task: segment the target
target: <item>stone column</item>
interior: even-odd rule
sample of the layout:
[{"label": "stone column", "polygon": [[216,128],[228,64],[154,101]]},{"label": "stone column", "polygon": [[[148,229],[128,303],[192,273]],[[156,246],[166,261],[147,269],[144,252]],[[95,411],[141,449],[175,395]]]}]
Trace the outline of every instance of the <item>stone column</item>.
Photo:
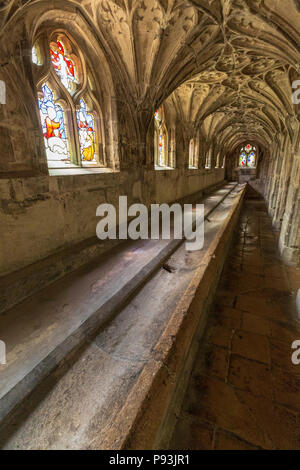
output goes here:
[{"label": "stone column", "polygon": [[289,184],[290,179],[291,175],[291,170],[293,162],[293,157],[294,153],[291,148],[290,142],[286,141],[283,156],[282,154],[283,162],[281,168],[281,173],[279,177],[279,182],[274,214],[273,219],[273,225],[278,231],[281,226],[286,204]]},{"label": "stone column", "polygon": [[288,263],[299,265],[300,263],[300,193],[299,189],[300,183],[300,149],[298,146],[298,150],[293,159],[290,182],[289,185],[285,210],[283,218],[279,244],[280,250],[284,260]]},{"label": "stone column", "polygon": [[280,147],[279,149],[278,147],[276,154],[274,165],[272,169],[272,177],[271,184],[268,197],[268,209],[271,216],[272,218],[275,212],[277,196],[279,187],[279,181],[283,158],[283,154]]},{"label": "stone column", "polygon": [[186,169],[188,166],[188,147],[186,143],[186,138],[185,140],[183,130],[180,125],[176,125],[176,132],[175,136],[176,142],[176,168],[179,169]]},{"label": "stone column", "polygon": [[200,169],[204,169],[205,167],[205,163],[206,147],[206,143],[204,139],[200,136],[199,141],[199,151],[198,168]]}]

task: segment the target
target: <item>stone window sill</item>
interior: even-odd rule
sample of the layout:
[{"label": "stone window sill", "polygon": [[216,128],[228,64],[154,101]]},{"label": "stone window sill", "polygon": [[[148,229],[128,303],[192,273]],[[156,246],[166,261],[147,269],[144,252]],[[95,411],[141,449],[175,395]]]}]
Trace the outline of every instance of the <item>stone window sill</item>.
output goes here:
[{"label": "stone window sill", "polygon": [[115,171],[110,168],[98,167],[89,168],[79,167],[76,167],[72,168],[65,168],[49,169],[49,175],[52,176],[61,176],[88,175],[86,174],[92,175],[90,174],[114,173]]},{"label": "stone window sill", "polygon": [[176,168],[165,166],[155,166],[155,170],[173,170]]}]

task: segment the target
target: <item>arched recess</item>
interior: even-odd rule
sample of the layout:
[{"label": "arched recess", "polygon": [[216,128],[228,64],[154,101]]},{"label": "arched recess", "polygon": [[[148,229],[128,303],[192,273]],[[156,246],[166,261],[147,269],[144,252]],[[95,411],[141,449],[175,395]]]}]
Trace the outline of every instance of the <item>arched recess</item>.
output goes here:
[{"label": "arched recess", "polygon": [[170,166],[169,157],[169,137],[167,128],[166,124],[164,107],[162,104],[156,111],[154,115],[154,162],[156,168],[164,168]]},{"label": "arched recess", "polygon": [[238,166],[241,168],[256,168],[257,166],[258,152],[257,146],[248,142],[247,142],[240,148]]},{"label": "arched recess", "polygon": [[194,140],[192,137],[189,142],[189,168],[193,168],[194,166]]},{"label": "arched recess", "polygon": [[[64,23],[57,24],[56,18],[61,16],[52,11],[41,16],[34,26],[31,40],[32,46],[32,61],[33,73],[36,87],[47,160],[49,168],[109,167],[113,170],[119,170],[118,126],[117,119],[112,117],[117,116],[115,96],[111,73],[103,52],[100,48],[98,42],[86,24],[84,19],[79,15],[76,21],[67,23],[68,27],[72,26],[72,36]],[[68,149],[62,145],[63,153],[61,159],[57,150],[60,144],[59,140],[63,136],[66,140]],[[45,101],[45,91],[53,94],[53,103]],[[56,124],[64,122],[64,133]],[[47,116],[52,123],[48,129],[46,122]],[[52,130],[52,139],[48,137]]]},{"label": "arched recess", "polygon": [[211,169],[212,167],[212,147],[210,146],[207,151],[206,155],[205,164],[205,169]]},{"label": "arched recess", "polygon": [[190,169],[194,169],[197,168],[197,159],[196,155],[197,147],[197,141],[195,138],[191,138],[189,142],[189,167]]}]

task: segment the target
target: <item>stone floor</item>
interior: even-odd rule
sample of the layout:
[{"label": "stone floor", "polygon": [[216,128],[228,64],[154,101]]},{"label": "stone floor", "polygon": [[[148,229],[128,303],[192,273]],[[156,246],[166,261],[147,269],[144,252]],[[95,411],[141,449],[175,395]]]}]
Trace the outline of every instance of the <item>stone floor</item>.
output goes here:
[{"label": "stone floor", "polygon": [[296,318],[295,295],[300,286],[300,269],[283,266],[277,251],[277,235],[272,229],[271,221],[262,200],[248,198],[244,204],[235,241],[222,277],[216,304],[211,312],[205,335],[201,342],[188,387],[183,406],[171,444],[171,449],[300,449],[300,366],[293,365],[291,359],[292,352],[291,345],[294,340],[300,340],[300,324]]}]

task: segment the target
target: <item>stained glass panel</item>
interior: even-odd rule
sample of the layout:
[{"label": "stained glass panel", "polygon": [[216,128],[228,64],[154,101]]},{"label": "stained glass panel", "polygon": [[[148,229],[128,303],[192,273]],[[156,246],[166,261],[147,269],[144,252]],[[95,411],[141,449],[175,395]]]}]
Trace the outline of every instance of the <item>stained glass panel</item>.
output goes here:
[{"label": "stained glass panel", "polygon": [[88,112],[86,103],[82,98],[80,101],[80,107],[76,114],[77,116],[77,123],[79,135],[81,160],[85,164],[93,164],[97,163],[96,142],[96,137],[95,122],[94,117],[92,113]]},{"label": "stained glass panel", "polygon": [[64,44],[60,39],[55,43],[51,43],[50,52],[51,60],[55,71],[60,78],[61,82],[64,86],[70,93],[74,91],[76,81],[76,71],[75,64],[73,60],[67,56]]},{"label": "stained glass panel", "polygon": [[164,135],[162,129],[160,129],[159,138],[159,164],[160,166],[164,166],[165,163],[164,152],[165,154],[164,149],[165,145],[164,144]]},{"label": "stained glass panel", "polygon": [[253,150],[248,156],[247,166],[250,167],[255,167],[256,162],[256,158],[255,153]]},{"label": "stained glass panel", "polygon": [[242,167],[249,167],[253,168],[256,167],[256,147],[251,145],[252,144],[248,144],[241,148],[239,160],[239,166]]},{"label": "stained glass panel", "polygon": [[61,105],[56,102],[54,98],[54,94],[49,84],[44,83],[42,87],[43,96],[38,99],[42,127],[44,138],[46,153],[48,161],[56,162],[57,165],[62,166],[70,162],[69,148],[65,123],[65,114]]},{"label": "stained glass panel", "polygon": [[240,156],[240,158],[239,165],[243,167],[247,165],[247,156],[245,152],[242,152]]}]

